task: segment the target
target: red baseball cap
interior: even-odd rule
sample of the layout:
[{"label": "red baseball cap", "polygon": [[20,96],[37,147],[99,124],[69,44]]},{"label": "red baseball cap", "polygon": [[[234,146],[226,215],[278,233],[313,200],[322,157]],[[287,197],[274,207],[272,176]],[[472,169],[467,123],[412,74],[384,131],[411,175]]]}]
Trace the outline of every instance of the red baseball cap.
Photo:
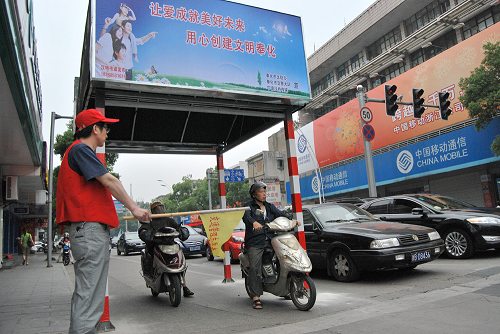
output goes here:
[{"label": "red baseball cap", "polygon": [[107,118],[100,112],[95,109],[89,109],[81,111],[76,117],[75,121],[77,132],[89,126],[99,122],[108,123],[114,123],[119,122],[119,119]]}]

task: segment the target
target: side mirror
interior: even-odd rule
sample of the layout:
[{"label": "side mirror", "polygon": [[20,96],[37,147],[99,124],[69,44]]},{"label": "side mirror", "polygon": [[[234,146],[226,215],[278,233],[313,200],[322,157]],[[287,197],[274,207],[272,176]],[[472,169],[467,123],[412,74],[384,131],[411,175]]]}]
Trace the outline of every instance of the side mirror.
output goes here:
[{"label": "side mirror", "polygon": [[412,215],[420,215],[420,216],[424,215],[424,212],[422,208],[413,208],[412,211]]}]

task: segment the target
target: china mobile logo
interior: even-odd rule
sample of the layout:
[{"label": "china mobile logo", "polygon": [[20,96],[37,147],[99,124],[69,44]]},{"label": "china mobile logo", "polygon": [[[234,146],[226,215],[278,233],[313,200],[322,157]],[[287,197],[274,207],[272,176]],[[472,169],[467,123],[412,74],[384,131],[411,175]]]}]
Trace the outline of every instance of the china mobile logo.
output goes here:
[{"label": "china mobile logo", "polygon": [[297,141],[298,145],[298,150],[300,153],[304,153],[306,149],[307,145],[307,140],[305,136],[304,135],[300,135]]},{"label": "china mobile logo", "polygon": [[314,176],[312,179],[311,186],[314,193],[319,193],[319,190],[320,184],[318,176]]},{"label": "china mobile logo", "polygon": [[405,174],[409,173],[412,169],[414,164],[414,159],[412,153],[407,150],[402,150],[398,155],[396,161],[397,167],[400,172],[404,174]]}]

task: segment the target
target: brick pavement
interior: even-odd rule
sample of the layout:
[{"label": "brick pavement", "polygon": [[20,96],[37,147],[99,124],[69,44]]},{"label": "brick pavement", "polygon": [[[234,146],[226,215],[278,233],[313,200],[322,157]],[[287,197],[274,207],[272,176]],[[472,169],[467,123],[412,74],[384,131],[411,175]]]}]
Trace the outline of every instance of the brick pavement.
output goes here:
[{"label": "brick pavement", "polygon": [[[62,263],[53,263],[53,268],[46,268],[46,254],[31,254],[28,266],[22,266],[22,257],[15,255],[15,266],[10,269],[0,269],[0,333],[20,333],[24,334],[39,333],[67,333],[69,327],[70,303],[73,287],[69,276]],[[67,270],[73,270],[68,265]]]}]

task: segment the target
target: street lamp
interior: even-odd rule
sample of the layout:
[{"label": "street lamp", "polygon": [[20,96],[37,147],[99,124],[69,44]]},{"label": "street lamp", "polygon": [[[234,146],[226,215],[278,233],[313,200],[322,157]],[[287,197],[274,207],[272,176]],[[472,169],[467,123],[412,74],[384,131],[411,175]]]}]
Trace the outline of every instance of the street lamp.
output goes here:
[{"label": "street lamp", "polygon": [[206,174],[208,186],[208,195],[209,205],[209,209],[212,210],[212,203],[211,186],[211,176],[214,171],[212,168],[208,168],[207,170],[206,168]]},{"label": "street lamp", "polygon": [[52,253],[53,243],[52,228],[53,222],[52,217],[53,213],[52,206],[53,182],[53,157],[54,135],[54,128],[56,119],[74,119],[70,116],[61,116],[52,111],[51,116],[50,141],[49,152],[49,161],[48,198],[47,203],[49,207],[48,227],[48,240],[47,263],[47,267],[52,267]]}]

